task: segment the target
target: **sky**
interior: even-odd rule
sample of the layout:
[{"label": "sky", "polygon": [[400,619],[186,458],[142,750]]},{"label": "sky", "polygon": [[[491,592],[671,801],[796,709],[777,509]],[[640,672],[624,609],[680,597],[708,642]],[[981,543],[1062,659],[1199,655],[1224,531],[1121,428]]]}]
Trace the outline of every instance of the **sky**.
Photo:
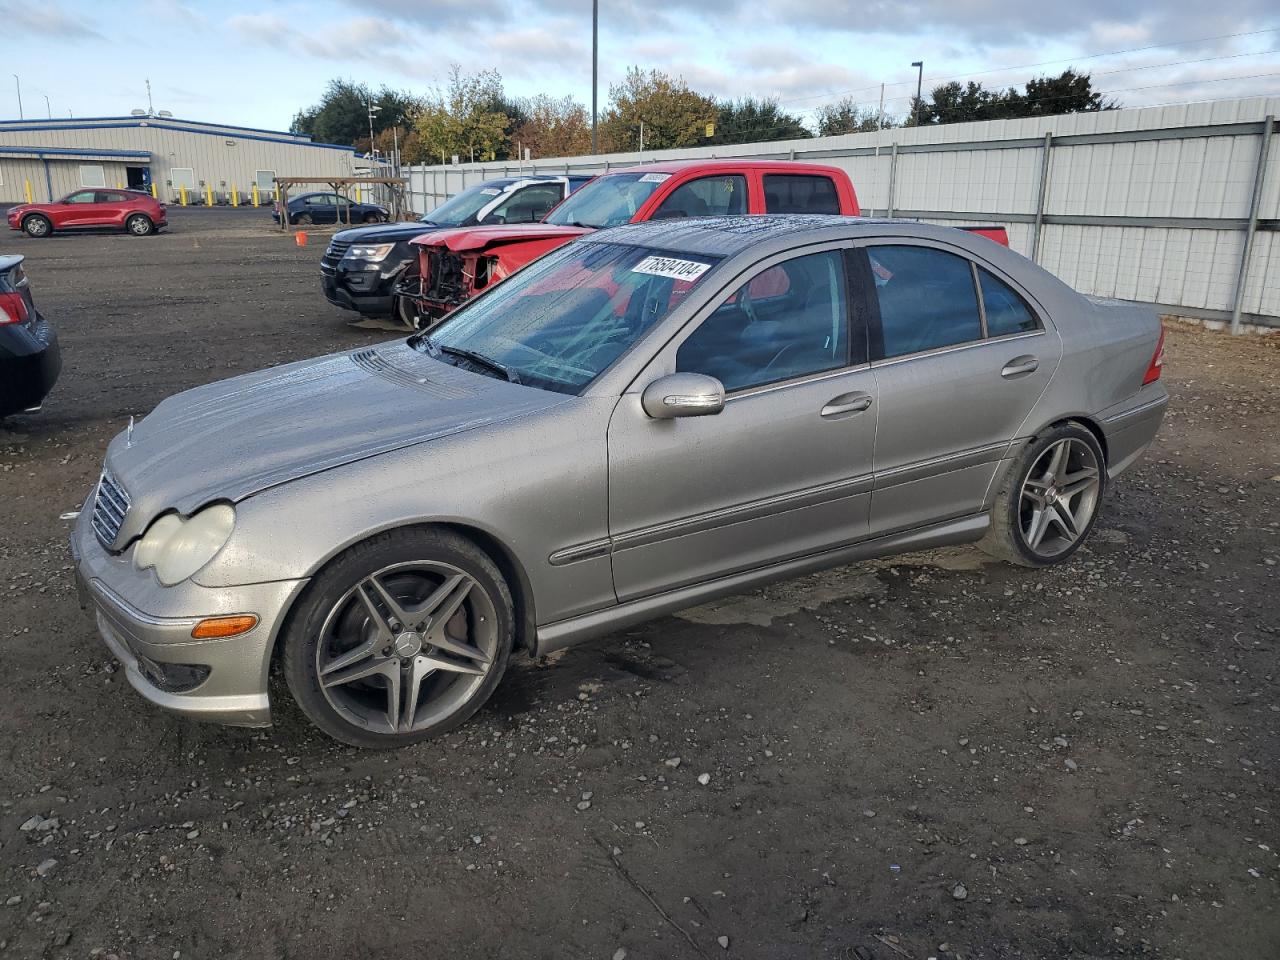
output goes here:
[{"label": "sky", "polygon": [[[1092,72],[1095,88],[1130,106],[1280,94],[1280,4],[1272,0],[1081,0],[1035,4],[1020,0],[680,0],[600,0],[600,110],[606,109],[609,88],[633,64],[682,76],[695,88],[719,97],[772,97],[807,120],[819,106],[848,95],[874,109],[884,83],[887,113],[904,115],[917,80],[912,61],[924,60],[924,88],[957,78],[1003,87],[1071,67]],[[0,15],[11,56],[0,80],[0,119],[18,118],[18,83],[26,117],[119,115],[148,106],[146,82],[150,79],[154,108],[188,119],[286,130],[296,112],[316,101],[328,80],[335,77],[427,95],[445,84],[453,63],[468,72],[496,68],[511,95],[570,95],[591,106],[591,0],[253,0],[138,0],[0,0]]]}]

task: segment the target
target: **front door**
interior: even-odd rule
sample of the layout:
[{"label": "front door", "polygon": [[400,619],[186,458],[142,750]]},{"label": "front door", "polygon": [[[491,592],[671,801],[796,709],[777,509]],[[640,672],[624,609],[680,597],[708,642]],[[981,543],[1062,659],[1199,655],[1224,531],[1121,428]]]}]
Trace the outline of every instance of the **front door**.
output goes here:
[{"label": "front door", "polygon": [[[617,405],[609,429],[609,515],[615,590],[622,601],[820,551],[860,539],[867,533],[876,419],[874,375],[866,363],[864,317],[851,322],[844,249],[832,247],[808,254],[768,260],[662,351]],[[717,377],[726,387],[726,403],[719,415],[654,421],[643,412],[639,396],[650,382],[670,372],[695,372]]]},{"label": "front door", "polygon": [[1061,344],[1023,295],[989,269],[956,250],[932,245],[901,242],[866,246],[874,286],[871,352],[879,409],[871,519],[872,534],[883,534],[978,512],[982,508],[998,466],[1048,382],[1060,358]]},{"label": "front door", "polygon": [[92,224],[98,208],[96,201],[96,191],[92,189],[78,191],[66,197],[61,203],[55,217],[55,227],[67,227],[84,226]]}]

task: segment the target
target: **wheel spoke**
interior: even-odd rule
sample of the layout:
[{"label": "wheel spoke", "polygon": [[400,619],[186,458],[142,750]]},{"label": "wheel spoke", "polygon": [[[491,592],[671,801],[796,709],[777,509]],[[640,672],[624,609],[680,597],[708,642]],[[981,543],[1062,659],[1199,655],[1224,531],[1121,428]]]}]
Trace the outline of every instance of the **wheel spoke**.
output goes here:
[{"label": "wheel spoke", "polygon": [[1053,518],[1072,540],[1078,535],[1078,529],[1076,519],[1068,507],[1063,502],[1059,502],[1054,505],[1052,513]]},{"label": "wheel spoke", "polygon": [[435,669],[431,664],[429,658],[422,656],[415,656],[403,678],[402,707],[398,729],[406,732],[412,730],[417,709],[422,683]]},{"label": "wheel spoke", "polygon": [[1057,485],[1061,485],[1059,481],[1063,474],[1069,450],[1069,441],[1061,441],[1053,448],[1048,468],[1046,478]]},{"label": "wheel spoke", "polygon": [[370,579],[357,585],[355,592],[368,612],[379,638],[385,642],[390,642],[394,638],[394,633],[384,615],[366,589],[366,584],[373,583],[372,577]]},{"label": "wheel spoke", "polygon": [[439,630],[435,631],[426,638],[429,644],[449,653],[476,661],[483,665],[487,665],[491,660],[482,650],[465,642],[448,637],[444,630],[445,625],[441,624]]},{"label": "wheel spoke", "polygon": [[439,626],[442,634],[444,624],[450,619],[463,602],[474,585],[474,581],[461,573],[447,578],[427,599],[417,611],[418,618],[425,625],[426,621]]},{"label": "wheel spoke", "polygon": [[1028,546],[1034,549],[1038,547],[1048,529],[1049,522],[1052,512],[1048,509],[1035,509],[1032,513],[1029,530],[1026,534]]},{"label": "wheel spoke", "polygon": [[426,656],[422,658],[429,668],[450,672],[481,676],[486,672],[480,667],[454,659],[438,656]]},{"label": "wheel spoke", "polygon": [[373,656],[378,647],[379,638],[374,638],[354,647],[325,665],[320,672],[323,677],[345,669],[368,658]]},{"label": "wheel spoke", "polygon": [[322,679],[322,685],[327,688],[339,686],[375,676],[382,676],[398,687],[399,673],[397,661],[387,658],[372,658],[365,662],[358,663],[345,669],[325,673]]},{"label": "wheel spoke", "polygon": [[1032,478],[1028,478],[1025,482],[1023,487],[1022,496],[1034,504],[1040,507],[1044,506],[1046,493],[1050,486],[1049,482],[1043,480]]},{"label": "wheel spoke", "polygon": [[388,622],[386,626],[391,636],[398,630],[409,629],[414,615],[404,608],[382,585],[375,576],[371,576],[360,586],[363,597],[363,589],[366,584],[373,589],[387,609],[391,619],[398,623],[397,627]]},{"label": "wheel spoke", "polygon": [[1098,470],[1086,467],[1064,477],[1059,494],[1060,498],[1064,500],[1071,498],[1077,494],[1096,487],[1098,483]]}]

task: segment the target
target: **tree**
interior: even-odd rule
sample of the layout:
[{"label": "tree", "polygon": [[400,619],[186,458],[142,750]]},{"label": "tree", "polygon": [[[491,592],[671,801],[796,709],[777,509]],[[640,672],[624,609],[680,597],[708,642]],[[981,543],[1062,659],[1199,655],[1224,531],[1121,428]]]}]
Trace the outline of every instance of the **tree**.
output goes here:
[{"label": "tree", "polygon": [[449,84],[446,90],[437,89],[423,104],[415,120],[414,126],[425,154],[444,163],[454,154],[467,161],[484,161],[506,156],[510,119],[501,107],[505,102],[500,73],[490,70],[466,76],[456,63],[451,69]]},{"label": "tree", "polygon": [[555,98],[544,93],[517,101],[515,106],[519,119],[515,122],[511,137],[515,148],[514,157],[519,160],[518,149],[529,149],[532,157],[538,158],[574,156],[589,153],[591,140],[589,116],[585,107],[570,96]]},{"label": "tree", "polygon": [[301,111],[293,119],[292,130],[312,135],[316,141],[355,146],[367,150],[369,142],[369,106],[371,101],[378,109],[374,112],[373,121],[375,135],[394,126],[408,124],[420,104],[411,94],[383,87],[376,93],[366,85],[342,79],[334,79],[329,82],[319,103]]},{"label": "tree", "polygon": [[870,107],[863,107],[853,98],[846,96],[831,104],[824,105],[818,108],[815,115],[819,136],[830,136],[873,131],[885,127],[892,127],[897,124],[889,117],[881,118],[878,111]]},{"label": "tree", "polygon": [[1023,92],[1011,87],[1005,90],[989,90],[972,80],[964,86],[954,81],[934,88],[929,98],[918,101],[914,98],[908,125],[914,124],[918,105],[920,125],[1057,115],[1070,113],[1113,109],[1119,104],[1091,90],[1091,76],[1069,69],[1057,77],[1040,77],[1029,80]]},{"label": "tree", "polygon": [[674,78],[656,69],[645,72],[638,67],[631,67],[622,83],[610,86],[610,105],[601,124],[601,133],[606,149],[618,151],[637,150],[640,144],[640,130],[643,123],[643,144],[648,149],[670,149],[706,142],[705,125],[717,119],[717,107],[712,99],[691,89],[682,78]]},{"label": "tree", "polygon": [[812,136],[799,117],[790,114],[782,110],[775,99],[746,97],[736,101],[724,100],[716,103],[715,131],[713,136],[703,142],[710,144],[735,144],[752,142],[807,138]]}]

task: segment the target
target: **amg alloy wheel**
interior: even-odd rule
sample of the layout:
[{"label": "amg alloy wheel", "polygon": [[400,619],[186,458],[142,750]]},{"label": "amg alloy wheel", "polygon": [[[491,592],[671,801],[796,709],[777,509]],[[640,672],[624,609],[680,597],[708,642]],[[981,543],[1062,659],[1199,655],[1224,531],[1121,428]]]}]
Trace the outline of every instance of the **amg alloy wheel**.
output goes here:
[{"label": "amg alloy wheel", "polygon": [[469,718],[489,696],[504,671],[511,647],[513,618],[510,592],[493,562],[469,541],[446,531],[406,530],[384,535],[348,551],[318,577],[291,624],[285,643],[285,673],[293,695],[309,718],[333,737],[358,746],[395,747],[446,731]]},{"label": "amg alloy wheel", "polygon": [[1018,463],[1011,469],[992,511],[992,526],[981,546],[994,555],[1026,566],[1045,566],[1061,562],[1077,550],[1093,526],[1105,484],[1105,464],[1101,448],[1092,433],[1080,425],[1069,423],[1058,426],[1029,444]]}]

